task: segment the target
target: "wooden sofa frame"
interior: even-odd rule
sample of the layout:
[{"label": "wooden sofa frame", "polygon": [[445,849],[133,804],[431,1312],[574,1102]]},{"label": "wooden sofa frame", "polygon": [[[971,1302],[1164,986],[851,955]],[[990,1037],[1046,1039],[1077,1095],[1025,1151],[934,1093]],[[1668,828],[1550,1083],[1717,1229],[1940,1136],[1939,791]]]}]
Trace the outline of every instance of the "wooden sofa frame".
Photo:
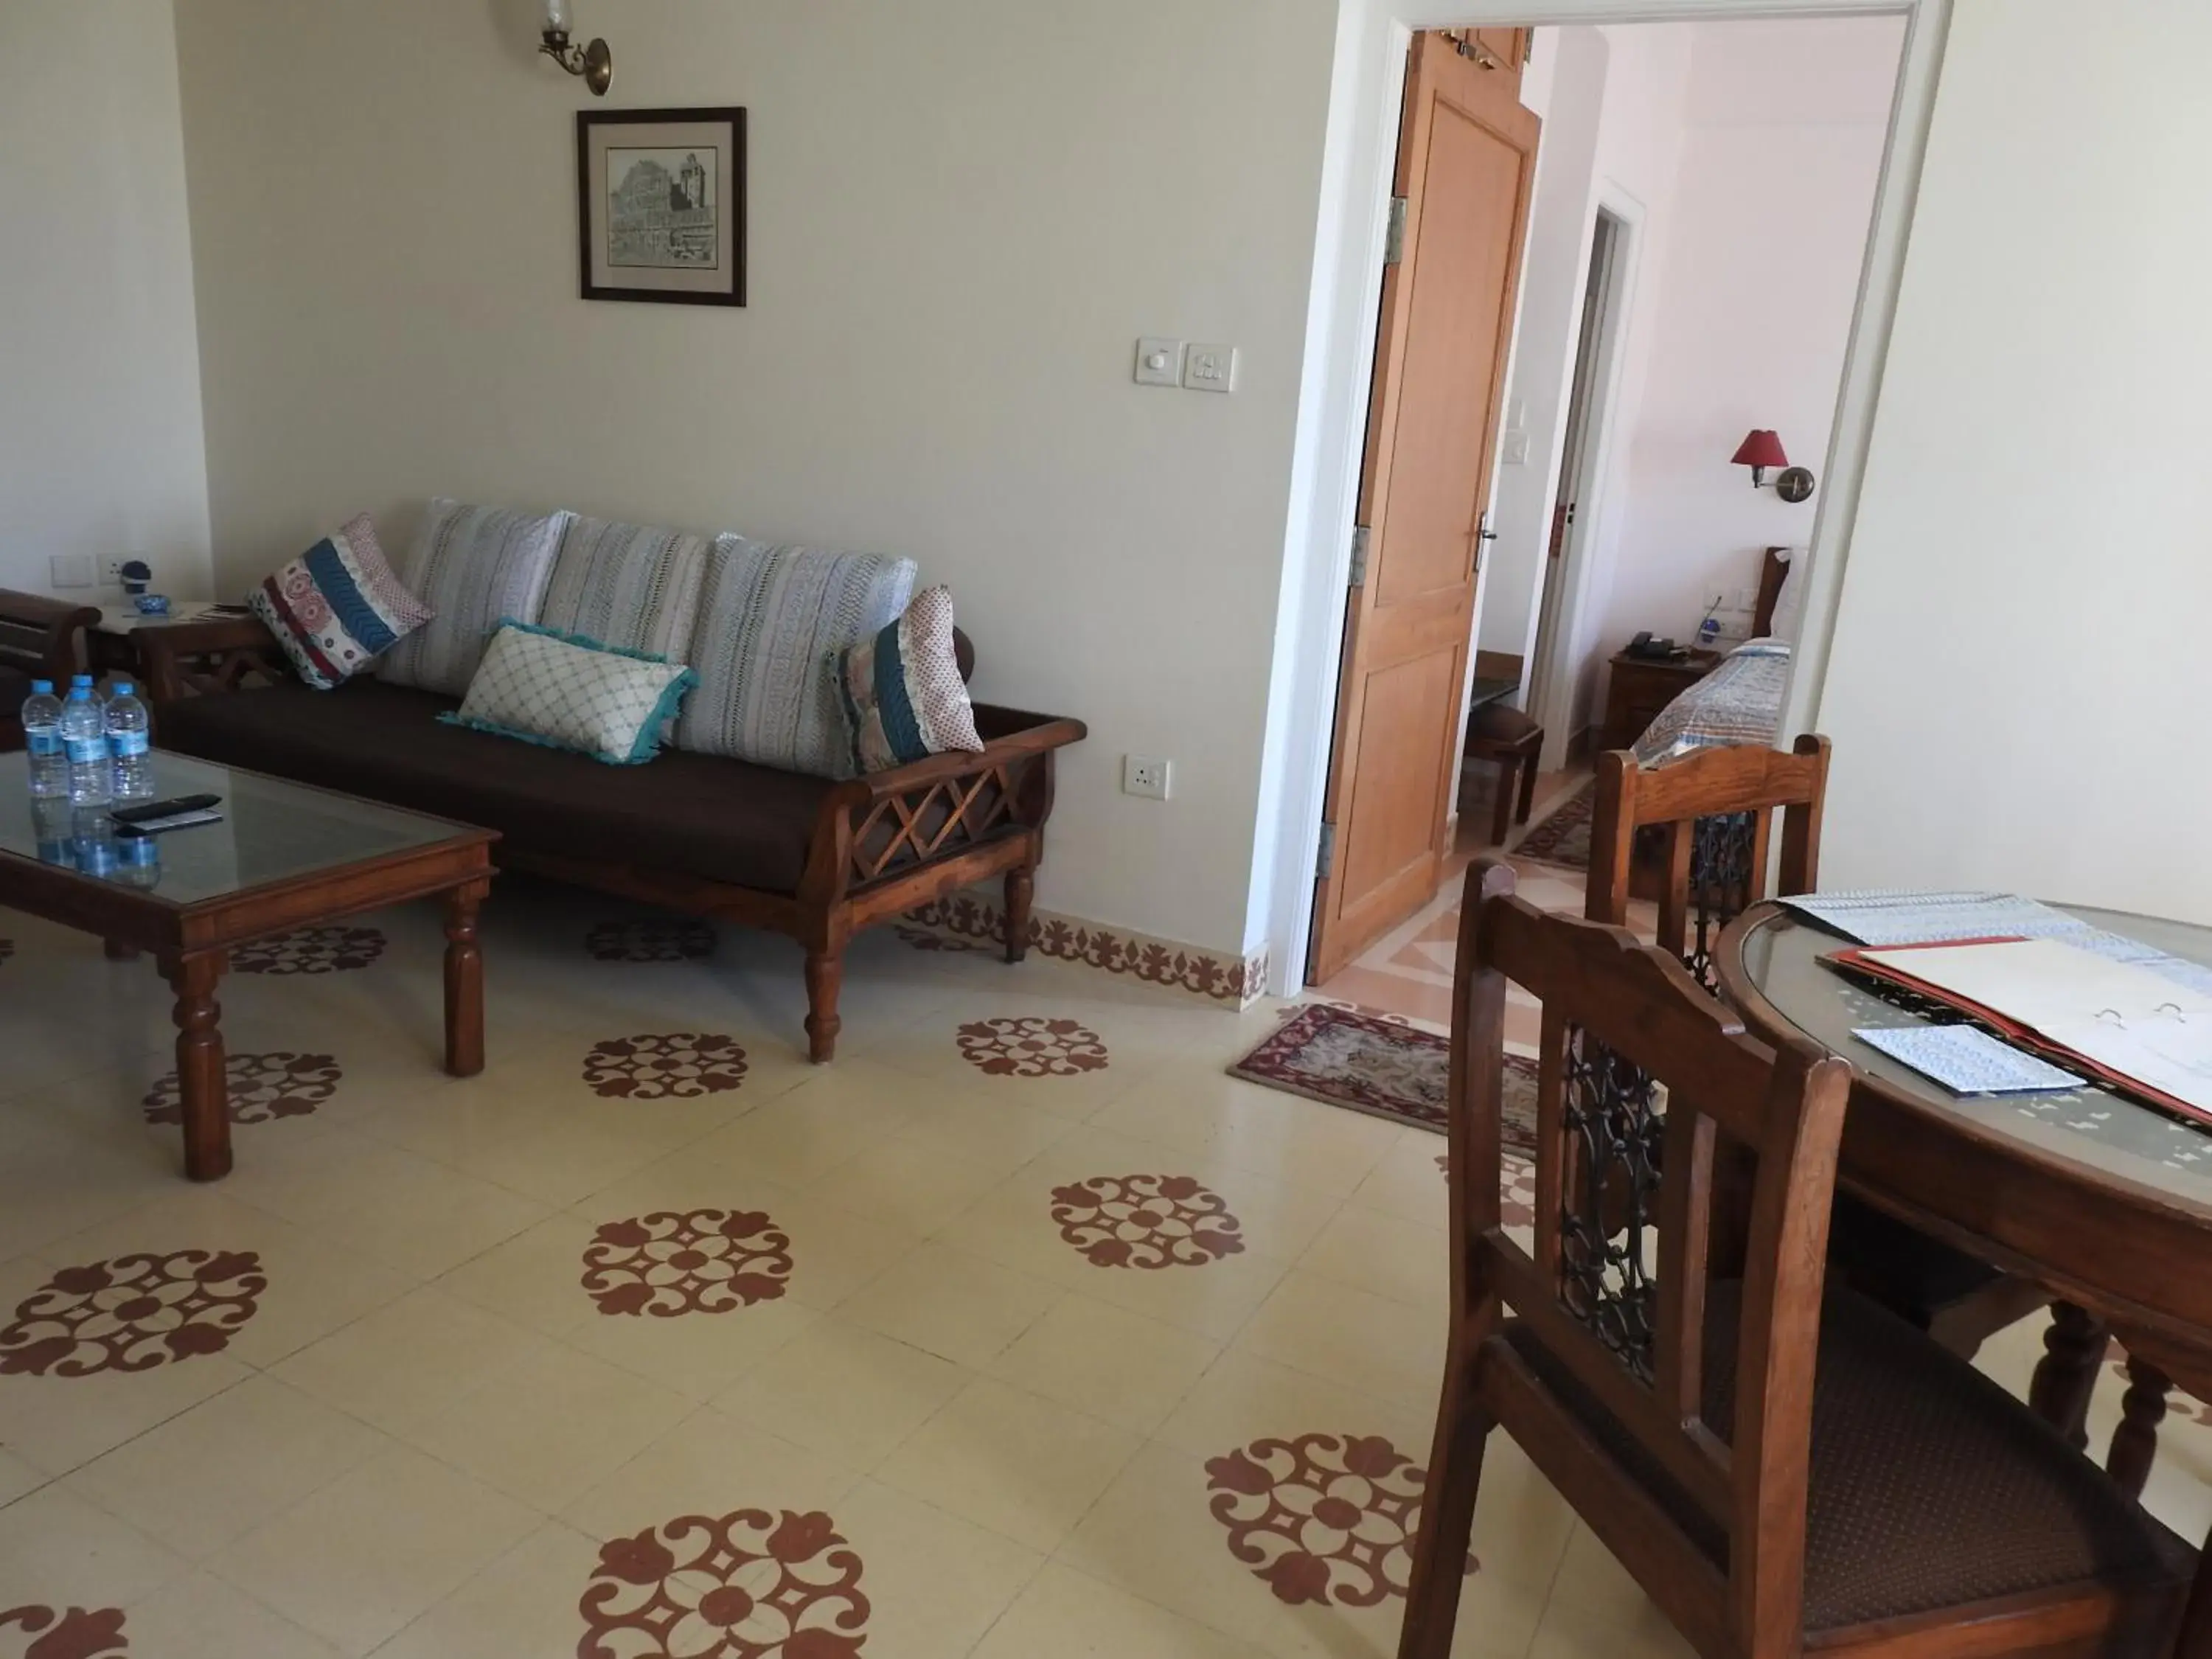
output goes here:
[{"label": "wooden sofa frame", "polygon": [[[82,634],[100,620],[98,609],[13,590],[0,589],[0,663],[33,678],[50,678],[64,695],[71,677],[82,671]],[[17,708],[0,708],[0,754],[23,748],[26,741]]]},{"label": "wooden sofa frame", "polygon": [[[1055,750],[1088,735],[1084,723],[980,703],[974,709],[983,751],[951,753],[833,785],[820,807],[798,891],[783,895],[671,871],[494,849],[500,864],[680,911],[775,932],[795,939],[805,950],[810,1058],[821,1064],[835,1057],[845,947],[854,934],[994,876],[1003,878],[1006,961],[1021,962],[1028,947],[1034,880],[1054,800]],[[141,629],[137,637],[159,728],[161,707],[188,696],[228,693],[257,681],[288,678],[292,672],[268,630],[253,617],[222,617]],[[958,641],[963,673],[972,671],[973,649],[963,635]]]}]

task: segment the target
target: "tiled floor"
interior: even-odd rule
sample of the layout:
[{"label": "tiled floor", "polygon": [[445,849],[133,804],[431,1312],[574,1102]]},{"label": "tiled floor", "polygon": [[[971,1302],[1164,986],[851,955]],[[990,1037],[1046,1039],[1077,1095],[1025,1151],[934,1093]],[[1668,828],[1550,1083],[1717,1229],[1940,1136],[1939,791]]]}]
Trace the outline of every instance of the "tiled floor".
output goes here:
[{"label": "tiled floor", "polygon": [[[1497,856],[1500,849],[1487,841],[1492,821],[1488,792],[1493,779],[1478,774],[1463,784],[1457,841],[1438,895],[1407,921],[1390,931],[1316,990],[1318,994],[1437,1027],[1447,1025],[1463,872],[1479,856]],[[1583,872],[1514,856],[1510,849],[1589,778],[1589,767],[1583,763],[1563,771],[1538,775],[1529,824],[1512,827],[1504,853],[1517,872],[1519,893],[1540,907],[1580,915],[1583,907],[1586,879]]]},{"label": "tiled floor", "polygon": [[[1220,1069],[1272,1025],[1273,1010],[1232,1015],[1058,964],[915,949],[878,934],[854,951],[841,1060],[816,1071],[794,1049],[801,1002],[796,954],[762,936],[649,926],[589,896],[505,885],[488,917],[491,1066],[468,1084],[439,1073],[436,920],[409,908],[263,957],[223,988],[241,1122],[233,1177],[189,1187],[163,1112],[167,1007],[149,966],[106,963],[94,940],[0,915],[0,1655],[162,1656],[718,1656],[731,1659],[1355,1657],[1392,1651],[1442,1351],[1443,1189],[1434,1137],[1230,1080]],[[1516,1451],[1500,1439],[1488,1458],[1458,1652],[1561,1659],[1687,1651]],[[2153,1499],[2201,1535],[2212,1431],[2170,1431]],[[1991,1364],[2017,1383],[2036,1350],[2025,1328],[1999,1343]]]}]

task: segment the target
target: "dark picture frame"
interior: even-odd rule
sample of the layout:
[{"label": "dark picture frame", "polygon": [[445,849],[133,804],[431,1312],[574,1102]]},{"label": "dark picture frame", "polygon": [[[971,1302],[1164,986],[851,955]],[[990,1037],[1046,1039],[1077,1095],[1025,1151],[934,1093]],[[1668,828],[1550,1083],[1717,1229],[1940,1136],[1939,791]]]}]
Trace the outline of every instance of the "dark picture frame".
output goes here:
[{"label": "dark picture frame", "polygon": [[581,297],[586,300],[744,307],[746,302],[746,110],[742,107],[579,111],[577,120],[578,218]]}]

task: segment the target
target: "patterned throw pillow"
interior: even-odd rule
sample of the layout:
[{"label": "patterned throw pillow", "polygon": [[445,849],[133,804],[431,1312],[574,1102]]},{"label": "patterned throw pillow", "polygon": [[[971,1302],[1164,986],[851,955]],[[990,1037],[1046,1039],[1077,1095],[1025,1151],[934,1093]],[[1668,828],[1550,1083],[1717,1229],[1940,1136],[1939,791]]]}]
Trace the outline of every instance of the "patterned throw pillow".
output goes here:
[{"label": "patterned throw pillow", "polygon": [[899,617],[911,594],[916,568],[910,560],[759,543],[727,534],[714,544],[689,659],[701,678],[679,723],[677,743],[689,751],[742,759],[779,769],[838,779],[854,775],[854,748],[837,683],[838,657],[844,650],[873,636]]},{"label": "patterned throw pillow", "polygon": [[640,764],[655,758],[662,732],[696,678],[689,668],[638,653],[620,651],[509,620],[500,623],[459,711],[440,715],[441,721],[583,754],[611,764]]},{"label": "patterned throw pillow", "polygon": [[712,540],[706,536],[578,518],[570,524],[561,543],[538,622],[544,627],[603,641],[607,647],[684,659],[690,650]]},{"label": "patterned throw pillow", "polygon": [[398,581],[381,549],[370,518],[363,514],[262,583],[247,599],[248,607],[271,631],[305,684],[315,689],[332,690],[433,619],[433,611]]},{"label": "patterned throw pillow", "polygon": [[406,584],[435,609],[434,620],[401,642],[385,659],[378,676],[389,683],[459,696],[465,693],[495,629],[503,619],[537,622],[556,556],[573,514],[534,515],[441,500],[434,501],[405,568]]},{"label": "patterned throw pillow", "polygon": [[881,771],[950,750],[976,752],[983,749],[956,655],[952,601],[949,588],[939,585],[917,594],[901,617],[870,640],[843,653],[840,676],[859,765],[866,772]]}]

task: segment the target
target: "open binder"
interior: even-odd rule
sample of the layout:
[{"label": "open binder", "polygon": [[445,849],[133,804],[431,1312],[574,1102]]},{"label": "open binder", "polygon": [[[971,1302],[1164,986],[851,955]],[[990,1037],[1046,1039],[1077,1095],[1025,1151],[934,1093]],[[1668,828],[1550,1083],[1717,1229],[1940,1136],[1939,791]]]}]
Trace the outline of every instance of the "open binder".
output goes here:
[{"label": "open binder", "polygon": [[2056,939],[2012,938],[1881,948],[1848,948],[1824,959],[1843,971],[1895,984],[1958,1011],[2027,1049],[2118,1091],[2203,1126],[2212,1127],[2212,996],[2137,964],[2113,960]]}]

